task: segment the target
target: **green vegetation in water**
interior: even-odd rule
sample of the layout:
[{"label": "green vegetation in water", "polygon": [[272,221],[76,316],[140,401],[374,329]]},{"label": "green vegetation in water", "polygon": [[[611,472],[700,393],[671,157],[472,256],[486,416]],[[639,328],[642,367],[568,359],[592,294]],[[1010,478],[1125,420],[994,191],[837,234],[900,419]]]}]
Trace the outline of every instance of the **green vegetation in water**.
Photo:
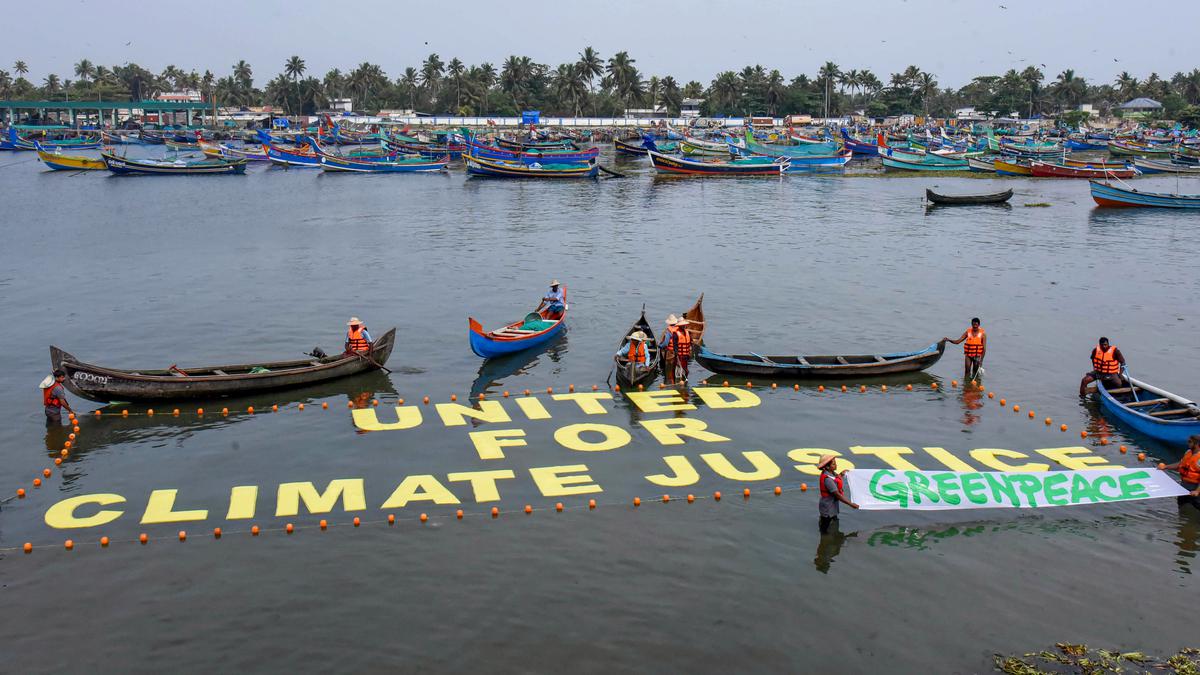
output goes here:
[{"label": "green vegetation in water", "polygon": [[1097,675],[1105,673],[1174,673],[1178,675],[1200,675],[1200,649],[1185,648],[1167,659],[1149,656],[1141,652],[1123,652],[1100,649],[1093,649],[1081,644],[1056,643],[1056,651],[1044,650],[1038,653],[1025,654],[1021,657],[994,655],[996,669],[1009,675],[1039,675],[1051,673],[1076,673],[1088,675]]},{"label": "green vegetation in water", "polygon": [[1051,205],[1050,203],[1040,202],[1038,203],[1025,203],[1024,206],[1027,207],[1050,207]]}]

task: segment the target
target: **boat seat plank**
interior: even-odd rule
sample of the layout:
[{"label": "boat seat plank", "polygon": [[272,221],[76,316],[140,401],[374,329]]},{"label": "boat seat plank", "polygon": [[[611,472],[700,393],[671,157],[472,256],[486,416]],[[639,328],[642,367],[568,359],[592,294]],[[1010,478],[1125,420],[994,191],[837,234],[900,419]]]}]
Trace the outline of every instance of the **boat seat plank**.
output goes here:
[{"label": "boat seat plank", "polygon": [[798,355],[797,360],[800,365],[807,366],[811,366],[811,365],[804,356],[799,356]]},{"label": "boat seat plank", "polygon": [[1140,387],[1129,388],[1131,387],[1123,387],[1125,388],[1107,389],[1109,394],[1122,394],[1131,393],[1134,389],[1141,390]]},{"label": "boat seat plank", "polygon": [[224,371],[219,369],[215,369],[211,372],[216,375],[225,376],[229,374]]},{"label": "boat seat plank", "polygon": [[1195,415],[1193,411],[1185,408],[1176,409],[1149,413],[1151,416],[1158,417],[1163,417],[1184,414]]},{"label": "boat seat plank", "polygon": [[313,366],[318,366],[323,365],[321,361],[315,360],[313,360],[308,363]]},{"label": "boat seat plank", "polygon": [[839,363],[845,365],[849,365],[849,363],[845,358],[841,356],[837,356],[836,359]]},{"label": "boat seat plank", "polygon": [[175,370],[171,370],[170,372],[173,376],[182,378],[184,377],[188,377],[188,376],[182,373]]},{"label": "boat seat plank", "polygon": [[887,362],[887,361],[888,360],[883,357],[878,355],[873,356],[877,362],[882,362],[880,363]]},{"label": "boat seat plank", "polygon": [[1171,400],[1167,398],[1157,398],[1159,399],[1154,399],[1135,402],[1125,404],[1126,407],[1133,408],[1154,405],[1168,402]]}]

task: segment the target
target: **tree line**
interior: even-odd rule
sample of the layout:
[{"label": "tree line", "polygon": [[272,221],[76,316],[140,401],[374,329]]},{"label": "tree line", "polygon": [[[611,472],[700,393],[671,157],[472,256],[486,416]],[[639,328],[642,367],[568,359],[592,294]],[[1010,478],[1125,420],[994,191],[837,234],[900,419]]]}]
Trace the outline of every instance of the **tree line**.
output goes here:
[{"label": "tree line", "polygon": [[308,114],[328,107],[333,99],[352,98],[356,110],[407,109],[442,115],[516,114],[524,109],[538,109],[549,115],[620,116],[625,109],[660,106],[677,115],[684,98],[703,98],[702,113],[708,116],[767,114],[842,115],[860,111],[872,117],[910,113],[946,117],[962,106],[1003,115],[1056,114],[1090,102],[1104,115],[1131,98],[1148,97],[1163,103],[1163,118],[1200,117],[1200,69],[1176,73],[1168,79],[1152,72],[1142,80],[1124,71],[1111,83],[1091,83],[1070,68],[1050,79],[1035,65],[997,75],[978,75],[961,88],[941,87],[933,74],[911,65],[883,80],[869,69],[846,69],[827,61],[814,75],[800,74],[788,79],[778,70],[756,65],[718,73],[707,85],[697,81],[681,83],[669,75],[645,75],[628,52],[621,51],[605,59],[591,47],[584,47],[575,60],[552,67],[525,56],[510,55],[497,67],[489,62],[469,66],[456,57],[447,61],[432,53],[417,67],[408,67],[393,78],[380,65],[364,62],[346,72],[335,68],[316,78],[299,55],[288,58],[279,73],[259,88],[250,64],[241,59],[220,78],[210,71],[184,70],[171,64],[157,74],[137,64],[103,66],[84,58],[74,65],[72,78],[49,73],[38,86],[25,77],[29,71],[26,61],[16,60],[12,71],[0,69],[0,99],[92,100],[101,101],[150,99],[162,92],[192,89],[221,106],[276,106],[292,114]]}]

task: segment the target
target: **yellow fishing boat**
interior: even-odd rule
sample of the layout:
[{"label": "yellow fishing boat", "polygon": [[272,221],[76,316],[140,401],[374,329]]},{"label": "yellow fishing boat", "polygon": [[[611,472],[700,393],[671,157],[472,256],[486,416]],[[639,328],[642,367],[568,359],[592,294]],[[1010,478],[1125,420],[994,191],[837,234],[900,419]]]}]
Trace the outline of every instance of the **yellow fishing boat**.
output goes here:
[{"label": "yellow fishing boat", "polygon": [[41,161],[52,170],[69,171],[94,170],[107,170],[106,165],[102,159],[75,155],[63,155],[56,151],[47,151],[41,145],[37,144],[37,153]]}]

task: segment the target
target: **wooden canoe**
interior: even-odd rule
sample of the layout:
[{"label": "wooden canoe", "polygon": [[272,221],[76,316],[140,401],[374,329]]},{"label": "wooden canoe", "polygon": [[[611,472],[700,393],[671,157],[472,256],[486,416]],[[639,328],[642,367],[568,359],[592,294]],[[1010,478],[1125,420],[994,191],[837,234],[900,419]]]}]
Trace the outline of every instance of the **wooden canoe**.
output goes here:
[{"label": "wooden canoe", "polygon": [[702,345],[702,338],[706,327],[704,314],[702,305],[704,297],[703,292],[699,297],[692,307],[683,313],[683,318],[687,319],[690,323],[687,327],[693,346]]},{"label": "wooden canoe", "polygon": [[61,369],[67,374],[66,387],[75,394],[96,401],[120,401],[124,402],[191,399],[210,399],[305,386],[352,375],[382,367],[390,356],[395,341],[395,328],[391,328],[375,341],[370,352],[363,355],[337,354],[318,359],[312,358],[289,361],[198,367],[135,370],[115,369],[89,364],[54,346],[50,347],[52,369]]},{"label": "wooden canoe", "polygon": [[710,351],[702,345],[696,353],[696,360],[708,370],[718,373],[743,376],[792,379],[815,379],[877,376],[921,371],[934,365],[942,356],[946,341],[940,341],[918,351],[877,355],[765,356],[754,354],[718,354]]},{"label": "wooden canoe", "polygon": [[1200,433],[1200,409],[1195,402],[1129,377],[1129,386],[1109,389],[1101,382],[1096,384],[1102,410],[1109,416],[1137,431],[1162,442],[1182,447],[1187,446],[1187,440],[1191,435]]},{"label": "wooden canoe", "polygon": [[974,205],[1001,204],[1007,202],[1013,195],[1013,190],[1009,189],[998,193],[982,194],[950,195],[937,193],[930,189],[926,189],[926,197],[929,202],[940,205]]},{"label": "wooden canoe", "polygon": [[653,331],[645,317],[644,305],[640,317],[630,328],[622,339],[618,352],[630,342],[629,336],[638,331],[642,331],[647,337],[645,344],[650,363],[644,367],[631,364],[628,358],[623,356],[616,357],[617,365],[615,371],[618,384],[626,388],[649,384],[655,379],[659,372],[662,355]]},{"label": "wooden canoe", "polygon": [[525,319],[514,322],[493,331],[485,331],[481,323],[469,316],[469,339],[472,352],[483,358],[493,358],[544,345],[561,334],[564,327],[569,305],[566,301],[566,287],[563,286],[564,311],[558,319],[549,319],[547,310],[540,310],[539,315],[548,325],[539,330],[524,329]]}]

